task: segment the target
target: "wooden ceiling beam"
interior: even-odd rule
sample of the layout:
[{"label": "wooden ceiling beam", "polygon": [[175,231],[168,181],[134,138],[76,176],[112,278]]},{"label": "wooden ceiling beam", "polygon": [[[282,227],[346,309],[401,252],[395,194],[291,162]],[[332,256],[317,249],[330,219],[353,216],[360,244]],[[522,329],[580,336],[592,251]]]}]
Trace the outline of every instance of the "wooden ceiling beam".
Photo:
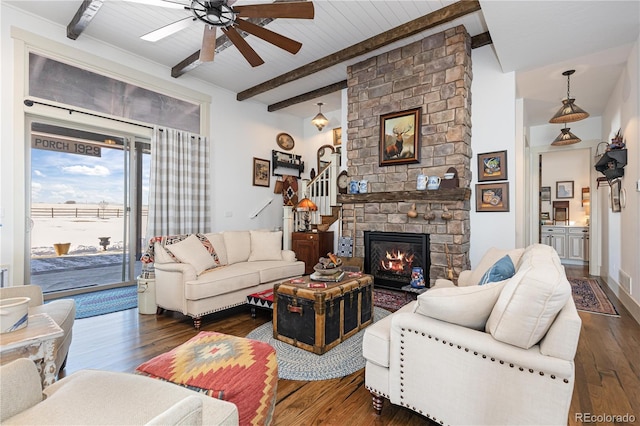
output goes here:
[{"label": "wooden ceiling beam", "polygon": [[457,2],[375,36],[317,60],[245,90],[237,94],[237,100],[242,101],[290,82],[310,75],[353,58],[360,56],[405,38],[446,23],[471,13],[481,10],[479,0],[465,0]]},{"label": "wooden ceiling beam", "polygon": [[[340,82],[293,97],[268,106],[268,111],[273,112],[290,106],[296,104],[308,101],[333,92],[347,88],[347,80],[345,80]],[[481,47],[492,43],[491,37],[489,32],[485,32],[472,37],[471,38],[471,48],[473,49]]]},{"label": "wooden ceiling beam", "polygon": [[308,101],[319,97],[328,94],[347,88],[347,79],[339,82],[296,96],[270,105],[267,108],[270,113],[287,107],[296,104]]},{"label": "wooden ceiling beam", "polygon": [[487,45],[492,44],[492,40],[489,32],[485,32],[472,37],[471,40],[471,48],[473,49],[481,47]]},{"label": "wooden ceiling beam", "polygon": [[67,27],[67,37],[75,41],[88,26],[95,16],[103,4],[103,0],[83,0],[83,1],[73,18]]}]

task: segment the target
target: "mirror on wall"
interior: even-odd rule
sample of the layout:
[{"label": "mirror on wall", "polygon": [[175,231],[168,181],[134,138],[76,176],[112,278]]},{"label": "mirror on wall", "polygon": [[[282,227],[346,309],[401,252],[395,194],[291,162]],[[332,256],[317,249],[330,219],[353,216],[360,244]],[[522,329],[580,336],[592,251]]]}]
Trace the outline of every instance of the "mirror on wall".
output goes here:
[{"label": "mirror on wall", "polygon": [[334,147],[330,145],[323,145],[318,149],[317,154],[317,169],[319,173],[326,167],[331,163],[331,156],[335,151]]}]

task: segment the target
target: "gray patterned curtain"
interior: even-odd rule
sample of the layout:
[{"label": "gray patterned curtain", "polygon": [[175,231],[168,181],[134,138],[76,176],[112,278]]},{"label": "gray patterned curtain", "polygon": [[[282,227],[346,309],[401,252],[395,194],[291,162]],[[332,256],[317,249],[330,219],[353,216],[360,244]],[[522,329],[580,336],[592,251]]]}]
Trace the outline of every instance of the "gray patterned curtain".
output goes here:
[{"label": "gray patterned curtain", "polygon": [[174,129],[155,127],[151,147],[151,160],[148,221],[147,228],[147,239],[156,236],[181,234],[210,231],[209,143],[206,137]]}]

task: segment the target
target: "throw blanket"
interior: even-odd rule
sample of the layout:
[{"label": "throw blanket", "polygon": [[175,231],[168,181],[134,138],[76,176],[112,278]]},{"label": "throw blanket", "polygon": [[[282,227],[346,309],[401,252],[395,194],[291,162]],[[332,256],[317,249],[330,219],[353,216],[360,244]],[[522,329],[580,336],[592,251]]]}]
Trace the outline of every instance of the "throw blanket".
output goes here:
[{"label": "throw blanket", "polygon": [[[179,234],[181,235],[161,236],[157,236],[150,239],[146,250],[141,257],[141,262],[145,264],[149,264],[154,262],[155,254],[155,243],[158,242],[163,247],[183,241],[191,234]],[[218,264],[220,263],[214,247],[204,234],[196,233],[195,236],[196,236]],[[167,254],[176,262],[181,263],[169,250],[166,250]]]}]

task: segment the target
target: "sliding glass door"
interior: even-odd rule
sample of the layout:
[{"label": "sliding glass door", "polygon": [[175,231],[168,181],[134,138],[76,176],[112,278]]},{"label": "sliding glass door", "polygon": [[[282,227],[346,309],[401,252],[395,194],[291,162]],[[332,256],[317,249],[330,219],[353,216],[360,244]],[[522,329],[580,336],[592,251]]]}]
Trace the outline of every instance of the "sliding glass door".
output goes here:
[{"label": "sliding glass door", "polygon": [[45,294],[62,293],[76,293],[132,284],[140,271],[140,254],[145,248],[142,238],[145,234],[147,210],[146,206],[149,171],[149,142],[106,129],[88,130],[76,125],[32,118],[29,122],[29,165],[28,174],[31,182],[30,211],[28,239],[30,282],[41,286]]}]

